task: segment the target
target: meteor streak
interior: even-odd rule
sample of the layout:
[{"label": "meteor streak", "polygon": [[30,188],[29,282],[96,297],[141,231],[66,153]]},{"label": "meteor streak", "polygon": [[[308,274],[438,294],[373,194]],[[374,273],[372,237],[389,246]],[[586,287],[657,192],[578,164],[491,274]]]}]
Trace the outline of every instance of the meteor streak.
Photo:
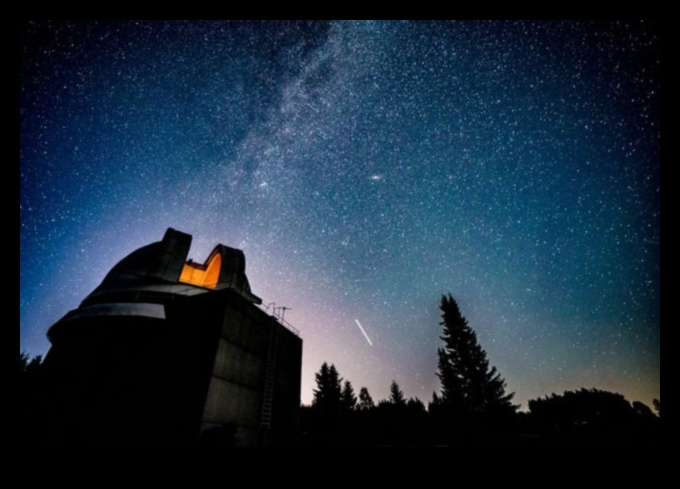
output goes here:
[{"label": "meteor streak", "polygon": [[373,346],[371,341],[367,334],[360,323],[358,319],[355,319],[356,324],[357,324],[364,336],[368,342],[370,346]]}]

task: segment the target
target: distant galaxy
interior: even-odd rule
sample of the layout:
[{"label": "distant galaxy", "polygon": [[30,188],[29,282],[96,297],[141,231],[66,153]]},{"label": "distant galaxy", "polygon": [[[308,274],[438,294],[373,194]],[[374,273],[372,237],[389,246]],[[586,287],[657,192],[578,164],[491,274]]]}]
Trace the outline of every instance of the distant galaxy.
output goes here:
[{"label": "distant galaxy", "polygon": [[[523,409],[529,399],[584,387],[610,390],[650,405],[660,392],[660,26],[648,21],[243,22],[239,21],[23,21],[20,29],[20,349],[34,355],[48,351],[47,328],[91,292],[115,263],[135,249],[161,239],[168,226],[194,235],[190,257],[202,263],[218,242],[244,250],[251,289],[267,303],[291,308],[285,317],[304,338],[302,402],[311,403],[315,372],[327,361],[358,390],[365,385],[375,400],[388,398],[390,382],[395,379],[406,395],[428,402],[439,388],[436,349],[442,345],[439,305],[442,294],[451,293]],[[356,328],[368,324],[373,346]]]}]

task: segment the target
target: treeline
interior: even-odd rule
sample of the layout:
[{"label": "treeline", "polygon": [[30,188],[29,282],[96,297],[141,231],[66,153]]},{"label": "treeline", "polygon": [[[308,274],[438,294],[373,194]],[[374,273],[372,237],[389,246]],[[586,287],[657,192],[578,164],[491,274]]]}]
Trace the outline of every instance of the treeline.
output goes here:
[{"label": "treeline", "polygon": [[316,376],[317,386],[311,406],[301,406],[301,443],[305,446],[455,446],[480,445],[523,446],[580,445],[657,445],[660,441],[660,401],[654,400],[655,412],[643,403],[637,401],[630,403],[621,394],[595,389],[583,389],[556,394],[528,401],[528,412],[515,412],[496,415],[485,413],[464,416],[451,410],[443,403],[440,395],[434,394],[427,406],[418,398],[406,398],[396,381],[391,382],[389,398],[375,402],[366,387],[361,387],[357,396],[350,381],[342,379],[335,366],[324,363]]},{"label": "treeline", "polygon": [[[528,401],[528,412],[518,412],[518,406],[512,403],[513,393],[507,393],[505,381],[495,367],[491,366],[473,331],[452,296],[443,296],[440,304],[443,346],[438,351],[437,373],[441,388],[427,404],[417,398],[406,398],[399,385],[392,380],[389,398],[375,402],[366,387],[361,387],[357,393],[349,379],[343,379],[333,364],[324,363],[316,374],[316,388],[311,406],[301,406],[300,421],[300,443],[305,446],[458,446],[483,445],[521,446],[579,445],[658,445],[660,441],[660,400],[654,400],[654,411],[641,402],[630,403],[620,394],[594,389],[584,389],[556,394]],[[41,356],[32,358],[20,352],[19,417],[22,435],[20,442],[26,446],[46,443],[54,421],[48,406]],[[224,439],[234,439],[234,426],[225,426],[220,433],[208,433],[205,444],[225,445]]]},{"label": "treeline", "polygon": [[20,352],[19,407],[19,424],[21,432],[20,439],[20,443],[25,444],[32,444],[38,442],[44,434],[44,430],[46,419],[43,407],[45,403],[45,396],[42,379],[43,372],[42,363],[43,357],[40,355],[30,358],[25,352]]},{"label": "treeline", "polygon": [[389,399],[375,403],[366,387],[362,387],[357,397],[350,381],[341,379],[335,366],[324,363],[316,376],[317,387],[314,391],[314,399],[311,406],[302,406],[301,417],[301,439],[303,445],[374,445],[378,444],[399,445],[410,443],[424,444],[428,442],[429,418],[425,405],[418,399],[412,398],[407,400],[396,382],[391,382]]},{"label": "treeline", "polygon": [[361,387],[358,399],[350,381],[342,379],[334,365],[323,364],[316,376],[316,388],[311,406],[303,406],[301,416],[301,438],[304,445],[432,446],[503,445],[507,446],[580,444],[658,444],[660,431],[660,401],[654,401],[657,414],[640,402],[629,403],[622,395],[595,389],[583,389],[529,401],[529,411],[523,414],[512,402],[514,393],[506,393],[506,383],[496,368],[490,365],[486,353],[478,343],[475,332],[471,329],[451,294],[441,298],[442,336],[443,345],[438,352],[438,374],[442,392],[434,394],[427,407],[417,398],[406,399],[395,381],[390,385],[390,397],[375,404],[366,387]]}]

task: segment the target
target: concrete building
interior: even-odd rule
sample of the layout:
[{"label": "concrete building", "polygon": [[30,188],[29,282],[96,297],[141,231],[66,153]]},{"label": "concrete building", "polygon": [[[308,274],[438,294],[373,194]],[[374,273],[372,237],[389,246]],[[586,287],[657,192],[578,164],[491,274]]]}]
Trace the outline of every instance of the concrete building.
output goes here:
[{"label": "concrete building", "polygon": [[236,445],[291,445],[297,442],[301,375],[302,341],[295,330],[282,320],[260,309],[261,299],[252,293],[245,272],[245,258],[242,251],[218,244],[203,265],[187,260],[192,236],[169,228],[162,241],[139,248],[115,265],[102,282],[82,303],[51,327],[47,335],[52,345],[45,359],[45,369],[51,402],[48,443],[102,445],[190,445],[230,443],[230,430],[235,429]]}]

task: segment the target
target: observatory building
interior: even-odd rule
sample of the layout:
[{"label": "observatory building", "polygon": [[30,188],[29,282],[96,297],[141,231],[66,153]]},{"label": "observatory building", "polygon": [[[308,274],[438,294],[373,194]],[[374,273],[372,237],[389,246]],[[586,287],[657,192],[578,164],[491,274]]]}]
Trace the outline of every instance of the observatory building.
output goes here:
[{"label": "observatory building", "polygon": [[192,236],[169,228],[163,239],[134,251],[114,266],[101,283],[76,309],[69,312],[49,329],[48,337],[52,345],[45,359],[45,373],[51,407],[49,413],[47,441],[54,444],[121,445],[291,445],[297,443],[302,353],[302,341],[295,329],[273,310],[271,314],[260,308],[261,299],[252,293],[245,272],[245,259],[243,251],[218,244],[203,265],[187,260]]}]

